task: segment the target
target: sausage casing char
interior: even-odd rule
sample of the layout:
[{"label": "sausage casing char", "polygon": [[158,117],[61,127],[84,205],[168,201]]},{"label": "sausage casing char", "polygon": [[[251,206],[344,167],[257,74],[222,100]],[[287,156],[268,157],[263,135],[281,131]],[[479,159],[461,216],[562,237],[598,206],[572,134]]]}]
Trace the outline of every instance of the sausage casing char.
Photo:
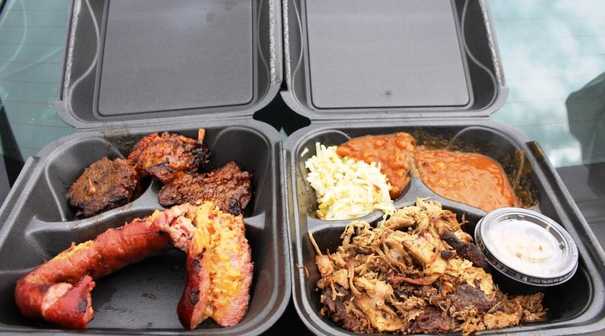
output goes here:
[{"label": "sausage casing char", "polygon": [[[23,316],[34,319],[42,319],[66,328],[85,328],[94,315],[92,306],[91,293],[95,285],[94,279],[98,279],[128,265],[160,252],[172,245],[187,252],[187,284],[178,308],[179,317],[186,329],[193,329],[210,316],[220,325],[229,327],[240,322],[247,310],[252,273],[252,266],[250,248],[245,237],[245,230],[242,216],[234,216],[221,212],[213,203],[205,203],[200,206],[186,204],[155,212],[149,217],[134,220],[118,228],[106,230],[94,239],[72,246],[49,261],[39,266],[18,281],[15,290],[16,303]],[[201,299],[193,300],[198,292]]]}]

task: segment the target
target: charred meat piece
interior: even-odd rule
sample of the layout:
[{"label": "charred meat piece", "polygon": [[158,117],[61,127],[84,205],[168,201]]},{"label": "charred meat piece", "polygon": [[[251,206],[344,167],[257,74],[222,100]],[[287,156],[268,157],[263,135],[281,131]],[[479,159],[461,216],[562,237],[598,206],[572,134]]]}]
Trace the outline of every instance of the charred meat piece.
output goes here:
[{"label": "charred meat piece", "polygon": [[200,129],[197,140],[173,133],[153,133],[141,139],[135,146],[128,158],[141,173],[152,176],[165,183],[171,180],[180,172],[196,172],[201,167],[208,164],[209,152],[206,146],[202,144],[205,133],[203,129]]},{"label": "charred meat piece", "polygon": [[403,132],[383,135],[370,135],[354,138],[339,146],[338,145],[337,154],[343,157],[348,157],[370,163],[375,162],[380,163],[381,172],[386,176],[390,185],[390,195],[392,199],[398,198],[410,181],[410,170],[414,160],[413,156],[416,145],[416,140],[410,134]]},{"label": "charred meat piece", "polygon": [[437,308],[433,306],[427,306],[416,318],[413,323],[410,329],[411,333],[446,333],[451,331],[454,324],[453,319],[443,312]]},{"label": "charred meat piece", "polygon": [[236,215],[241,214],[251,199],[251,174],[245,171],[242,171],[236,163],[232,161],[220,168],[208,173],[200,174],[179,174],[170,182],[163,186],[159,194],[159,201],[162,206],[167,207],[177,204],[190,203],[194,203],[200,201],[211,201],[215,204],[223,211]]},{"label": "charred meat piece", "polygon": [[475,244],[471,243],[467,243],[459,240],[453,232],[447,231],[442,234],[441,237],[444,241],[448,243],[451,247],[455,249],[457,254],[466,259],[472,262],[475,266],[487,269],[488,265],[483,254],[479,248]]},{"label": "charred meat piece", "polygon": [[488,312],[492,308],[495,303],[493,300],[489,300],[482,290],[469,285],[465,283],[457,287],[455,292],[450,297],[452,301],[453,307],[458,311],[462,311],[466,309],[474,309],[479,312],[484,313]]},{"label": "charred meat piece", "polygon": [[122,159],[110,160],[105,157],[90,165],[76,181],[69,188],[67,195],[70,205],[76,209],[76,216],[81,218],[95,215],[101,212],[121,206],[131,201],[135,195],[136,190],[139,182],[139,175],[134,167],[131,166],[127,160]]},{"label": "charred meat piece", "polygon": [[365,316],[351,314],[347,311],[346,304],[351,305],[351,303],[344,302],[343,298],[332,294],[332,290],[329,288],[325,288],[320,298],[321,302],[324,306],[321,311],[322,316],[329,316],[333,321],[342,325],[346,329],[358,333],[362,333],[371,332],[372,328],[369,322]]}]

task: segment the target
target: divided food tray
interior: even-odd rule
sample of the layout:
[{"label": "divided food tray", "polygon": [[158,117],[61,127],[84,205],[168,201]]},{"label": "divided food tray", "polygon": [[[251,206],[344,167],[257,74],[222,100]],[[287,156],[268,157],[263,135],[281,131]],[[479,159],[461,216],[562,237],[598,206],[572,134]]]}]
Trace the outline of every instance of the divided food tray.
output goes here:
[{"label": "divided food tray", "polygon": [[111,158],[126,155],[136,141],[146,134],[159,131],[170,131],[193,137],[197,135],[197,127],[205,127],[207,143],[212,152],[211,168],[216,168],[234,159],[243,169],[253,173],[253,198],[244,215],[247,237],[251,245],[254,270],[249,310],[242,322],[233,328],[221,328],[209,321],[193,331],[184,331],[177,318],[176,306],[185,283],[184,254],[175,250],[147,259],[141,263],[130,266],[98,281],[98,285],[93,292],[93,306],[97,314],[86,332],[99,333],[184,334],[258,334],[273,324],[282,313],[289,298],[288,256],[284,228],[281,224],[282,208],[279,196],[279,167],[277,163],[280,149],[276,132],[269,127],[254,121],[247,121],[226,126],[218,122],[208,122],[176,128],[154,127],[137,129],[126,135],[110,135],[94,131],[77,133],[48,146],[36,157],[29,159],[12,193],[1,211],[3,225],[0,231],[0,329],[4,331],[25,332],[48,332],[59,331],[49,324],[28,321],[19,314],[13,298],[14,284],[18,278],[39,264],[51,258],[74,242],[80,242],[91,239],[108,228],[119,226],[134,218],[148,215],[161,208],[156,197],[161,184],[152,181],[140,196],[130,203],[86,219],[76,219],[65,198],[67,188],[86,166],[105,155]]},{"label": "divided food tray", "polygon": [[[538,146],[513,130],[499,124],[484,120],[455,121],[444,119],[431,121],[413,120],[395,122],[367,121],[362,122],[352,121],[340,125],[329,122],[299,130],[289,137],[285,145],[284,163],[286,179],[287,214],[290,232],[293,275],[293,297],[297,310],[303,321],[314,333],[324,335],[354,335],[320,315],[319,293],[314,290],[319,276],[314,257],[315,252],[308,236],[311,232],[322,251],[334,251],[340,243],[340,236],[344,229],[352,220],[327,221],[316,218],[315,212],[317,208],[314,191],[306,180],[307,171],[304,165],[304,161],[315,154],[315,144],[319,142],[327,146],[341,144],[354,137],[370,134],[384,134],[404,131],[414,135],[419,143],[444,148],[456,149],[484,154],[494,159],[503,166],[510,180],[518,179],[516,193],[529,202],[533,203],[533,208],[561,223],[570,233],[578,245],[580,253],[580,267],[574,277],[562,285],[544,289],[545,305],[548,310],[547,320],[543,322],[487,332],[491,334],[570,334],[600,330],[604,327],[605,309],[605,268],[602,263],[603,252],[591,231],[551,166]],[[414,204],[416,197],[427,197],[442,202],[445,208],[455,211],[460,218],[465,217],[469,222],[463,229],[472,235],[475,224],[484,215],[483,211],[445,199],[432,193],[419,179],[413,178],[410,185],[395,202],[396,209]],[[522,293],[528,289],[506,281],[492,272],[498,285],[510,293]],[[374,212],[359,219],[375,224],[382,216],[380,212]]]},{"label": "divided food tray", "polygon": [[[328,146],[344,143],[350,138],[371,134],[385,134],[403,131],[411,133],[420,142],[440,148],[458,149],[485,154],[501,164],[525,206],[541,212],[563,225],[570,233],[578,245],[580,253],[580,267],[574,277],[560,286],[545,289],[545,305],[549,312],[546,322],[483,332],[489,334],[557,335],[601,332],[605,327],[604,266],[605,254],[554,170],[538,146],[512,129],[490,121],[488,117],[504,103],[507,93],[486,0],[449,0],[458,28],[449,39],[458,38],[471,101],[465,106],[413,106],[413,99],[405,106],[391,106],[388,94],[383,97],[383,105],[367,107],[375,91],[361,92],[356,104],[343,103],[339,106],[317,106],[313,96],[317,77],[313,75],[314,62],[322,61],[313,47],[313,32],[317,27],[309,28],[310,22],[320,22],[328,34],[339,34],[341,29],[324,18],[337,15],[338,7],[314,4],[309,12],[309,0],[283,0],[285,68],[287,89],[281,92],[284,101],[295,111],[310,118],[311,125],[292,134],[284,145],[284,182],[291,244],[293,299],[300,317],[310,330],[321,335],[354,335],[321,315],[319,294],[315,289],[319,274],[314,260],[315,252],[307,234],[312,233],[320,249],[333,251],[340,243],[340,235],[351,221],[324,221],[316,218],[315,211],[317,206],[314,191],[305,179],[307,172],[303,162],[315,153],[315,142]],[[382,38],[388,34],[374,34],[375,39],[364,48],[359,46],[359,35],[338,35],[344,38],[332,49],[319,52],[340,54],[356,49],[368,62],[355,65],[355,55],[338,58],[339,68],[348,68],[349,72],[342,72],[342,78],[333,80],[346,88],[331,88],[345,91],[365,81],[363,74],[368,71],[399,73],[401,69],[393,68],[392,62],[406,70],[406,57],[382,62],[384,52],[394,49],[401,53],[417,45],[406,45],[406,39]],[[413,179],[409,187],[395,203],[397,209],[413,204],[417,197],[431,197],[470,222],[464,227],[471,235],[483,212],[435,195],[417,179]],[[397,2],[383,8],[372,2],[356,2],[344,11],[375,32],[383,28],[381,24],[368,24],[374,14],[386,18],[411,3]],[[493,273],[495,281],[506,291],[513,293],[526,290]],[[451,83],[432,82],[423,96],[439,95],[441,85],[460,84],[460,78],[450,79]],[[432,21],[430,14],[419,19],[417,10],[401,13],[400,21],[419,20]],[[360,219],[374,224],[381,218],[381,213],[376,211]],[[424,43],[435,43],[434,50],[442,50],[437,39],[427,39]],[[421,6],[437,6],[436,0],[423,2]],[[425,59],[434,60],[435,56],[426,48]],[[452,60],[446,67],[458,68],[457,61]],[[397,28],[389,20],[386,28]],[[423,80],[410,75],[408,81]],[[435,22],[444,22],[439,16]]]},{"label": "divided food tray", "polygon": [[[122,334],[256,335],[269,328],[282,314],[290,298],[289,257],[279,180],[281,175],[280,166],[281,137],[272,127],[252,119],[252,115],[271,101],[280,89],[282,76],[281,3],[276,0],[196,1],[124,0],[73,0],[66,43],[64,71],[57,106],[62,119],[81,130],[73,135],[59,139],[28,160],[0,212],[0,332],[53,334],[58,333]],[[108,228],[119,226],[136,217],[145,216],[160,208],[157,197],[161,185],[156,181],[148,183],[143,193],[130,203],[86,219],[77,219],[66,198],[67,189],[89,164],[106,156],[113,158],[127,156],[135,142],[149,133],[169,131],[197,138],[198,127],[206,129],[206,141],[212,154],[211,169],[233,160],[253,175],[252,200],[245,211],[246,236],[251,245],[254,268],[249,308],[244,320],[234,327],[221,328],[209,320],[192,331],[184,330],[178,320],[176,307],[185,283],[185,255],[175,250],[144,260],[97,281],[93,294],[94,319],[85,331],[63,330],[54,325],[25,319],[18,311],[14,301],[15,282],[21,276],[75,243],[91,239]]]}]

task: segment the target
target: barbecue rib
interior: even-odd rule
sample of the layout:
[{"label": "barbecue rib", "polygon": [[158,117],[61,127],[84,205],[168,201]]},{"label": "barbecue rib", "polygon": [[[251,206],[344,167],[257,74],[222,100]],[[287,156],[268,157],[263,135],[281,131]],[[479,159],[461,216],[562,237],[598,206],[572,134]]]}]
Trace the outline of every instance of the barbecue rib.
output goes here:
[{"label": "barbecue rib", "polygon": [[240,170],[240,168],[235,162],[231,161],[226,164],[222,167],[205,174],[187,174],[183,173],[179,174],[171,181],[162,187],[159,193],[159,201],[162,206],[167,207],[178,204],[201,201],[211,201],[218,206],[221,210],[236,215],[241,214],[248,204],[251,198],[251,174],[245,171]]}]

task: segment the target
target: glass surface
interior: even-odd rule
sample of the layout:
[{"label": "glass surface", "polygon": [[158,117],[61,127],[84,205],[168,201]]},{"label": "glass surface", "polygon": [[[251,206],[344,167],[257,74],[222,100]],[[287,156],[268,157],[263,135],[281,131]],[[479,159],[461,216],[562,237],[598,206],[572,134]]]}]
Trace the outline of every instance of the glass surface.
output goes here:
[{"label": "glass surface", "polygon": [[[598,0],[489,0],[490,6],[510,93],[503,108],[493,115],[495,120],[514,126],[542,145],[556,167],[605,162],[605,71],[605,2]],[[74,131],[57,116],[53,105],[58,93],[69,13],[70,0],[41,1],[37,0],[7,0],[0,18],[0,98],[15,141],[15,147],[3,138],[4,156],[13,157],[17,148],[23,158],[33,155],[48,143]],[[3,134],[9,129],[1,124]]]},{"label": "glass surface", "polygon": [[[24,159],[35,154],[45,145],[74,131],[58,117],[53,105],[58,95],[69,12],[69,0],[42,1],[38,0],[7,0],[0,18],[0,99],[3,113],[9,125],[0,124],[2,135],[2,149],[5,156],[10,159],[22,157]],[[14,143],[10,138],[11,130]]]},{"label": "glass surface", "polygon": [[510,93],[505,106],[494,115],[494,119],[516,127],[540,143],[556,166],[579,165],[605,161],[605,56],[605,2],[597,0],[540,0],[523,1],[493,0],[489,2],[500,48],[506,78]]}]

